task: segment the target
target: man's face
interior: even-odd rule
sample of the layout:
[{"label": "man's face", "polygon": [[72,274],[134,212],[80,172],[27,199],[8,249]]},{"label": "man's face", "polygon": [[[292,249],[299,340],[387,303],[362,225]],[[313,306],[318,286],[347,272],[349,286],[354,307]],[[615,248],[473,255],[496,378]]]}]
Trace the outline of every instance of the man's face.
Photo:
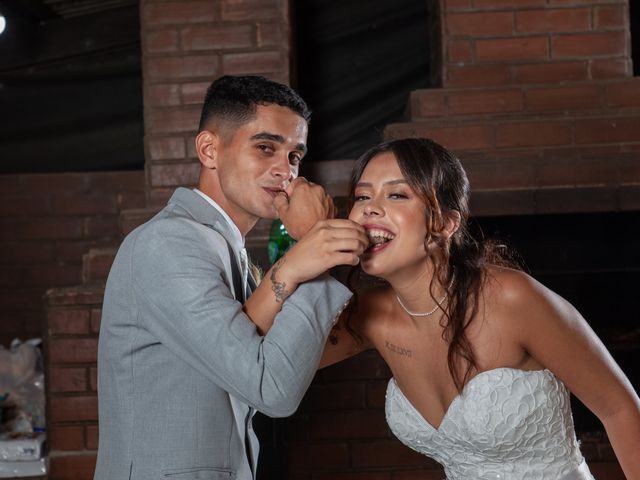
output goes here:
[{"label": "man's face", "polygon": [[307,123],[302,117],[288,108],[277,105],[258,105],[254,119],[242,125],[232,134],[218,144],[217,150],[216,169],[220,189],[212,198],[229,214],[241,231],[247,232],[259,218],[277,218],[277,213],[273,204],[276,194],[298,175],[299,165],[306,152],[306,144],[308,128]]}]

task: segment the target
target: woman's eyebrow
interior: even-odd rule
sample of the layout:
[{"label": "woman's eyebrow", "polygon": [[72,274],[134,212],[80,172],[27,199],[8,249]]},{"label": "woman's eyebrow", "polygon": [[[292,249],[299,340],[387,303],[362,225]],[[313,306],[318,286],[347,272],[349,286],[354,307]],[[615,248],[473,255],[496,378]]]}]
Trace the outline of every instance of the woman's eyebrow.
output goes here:
[{"label": "woman's eyebrow", "polygon": [[[394,179],[396,180],[391,180],[383,183],[383,185],[392,185],[403,184],[407,184],[407,181],[404,179]],[[372,187],[372,184],[368,182],[358,182],[355,187]]]}]

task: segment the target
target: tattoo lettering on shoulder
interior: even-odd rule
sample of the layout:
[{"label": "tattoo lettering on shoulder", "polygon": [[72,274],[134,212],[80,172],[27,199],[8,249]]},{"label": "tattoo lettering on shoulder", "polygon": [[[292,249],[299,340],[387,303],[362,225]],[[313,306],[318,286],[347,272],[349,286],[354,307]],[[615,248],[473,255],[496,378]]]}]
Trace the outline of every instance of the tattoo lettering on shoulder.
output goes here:
[{"label": "tattoo lettering on shoulder", "polygon": [[272,283],[272,290],[275,296],[276,302],[282,303],[291,293],[286,290],[286,282],[277,282],[276,275],[279,270],[284,262],[284,257],[279,260],[276,263],[272,268],[270,276],[270,279]]},{"label": "tattoo lettering on shoulder", "polygon": [[405,347],[398,346],[386,340],[385,342],[385,346],[386,348],[394,353],[411,358],[412,356],[412,350],[404,348]]}]

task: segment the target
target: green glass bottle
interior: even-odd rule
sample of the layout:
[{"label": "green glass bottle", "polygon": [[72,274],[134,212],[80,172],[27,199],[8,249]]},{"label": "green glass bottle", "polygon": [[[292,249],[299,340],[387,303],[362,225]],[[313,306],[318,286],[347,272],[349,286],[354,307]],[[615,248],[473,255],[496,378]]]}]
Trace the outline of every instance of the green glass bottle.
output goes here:
[{"label": "green glass bottle", "polygon": [[286,229],[280,220],[276,219],[271,224],[268,243],[268,257],[271,264],[274,264],[278,259],[282,257],[287,250],[297,242],[291,237],[290,237]]}]

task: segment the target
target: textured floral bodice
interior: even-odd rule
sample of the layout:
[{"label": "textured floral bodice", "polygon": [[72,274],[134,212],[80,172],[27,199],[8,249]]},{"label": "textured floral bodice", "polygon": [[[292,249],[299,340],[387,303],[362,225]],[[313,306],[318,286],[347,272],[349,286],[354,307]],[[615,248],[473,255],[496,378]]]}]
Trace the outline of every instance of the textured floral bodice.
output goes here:
[{"label": "textured floral bodice", "polygon": [[509,480],[593,480],[579,449],[574,430],[568,390],[549,370],[526,371],[509,368],[499,368],[479,373],[466,384],[461,394],[454,399],[437,429],[427,422],[403,394],[393,378],[389,381],[386,396],[386,417],[391,430],[407,446],[436,460],[444,466],[448,480],[504,479]]}]

